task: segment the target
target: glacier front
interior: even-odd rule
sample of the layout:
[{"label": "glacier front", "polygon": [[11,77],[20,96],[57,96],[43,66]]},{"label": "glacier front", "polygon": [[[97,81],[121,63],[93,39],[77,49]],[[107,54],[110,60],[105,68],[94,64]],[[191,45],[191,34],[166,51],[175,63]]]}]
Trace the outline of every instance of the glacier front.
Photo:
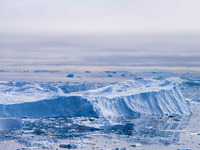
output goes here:
[{"label": "glacier front", "polygon": [[140,115],[165,115],[180,114],[188,115],[192,113],[187,103],[180,92],[179,84],[183,81],[179,78],[170,77],[172,78],[161,79],[157,78],[146,78],[144,79],[140,78],[119,83],[91,90],[66,93],[56,84],[51,84],[28,82],[0,82],[0,117],[82,117],[80,116],[89,117],[104,117],[111,121],[121,117],[132,117]]}]

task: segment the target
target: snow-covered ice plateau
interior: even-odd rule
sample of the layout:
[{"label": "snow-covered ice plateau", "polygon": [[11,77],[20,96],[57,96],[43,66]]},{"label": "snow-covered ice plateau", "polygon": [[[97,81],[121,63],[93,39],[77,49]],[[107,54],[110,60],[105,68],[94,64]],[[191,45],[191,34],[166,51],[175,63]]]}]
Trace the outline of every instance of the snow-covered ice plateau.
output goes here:
[{"label": "snow-covered ice plateau", "polygon": [[[164,79],[154,78],[139,78],[99,88],[94,89],[88,84],[90,87],[83,91],[72,92],[68,93],[62,90],[63,86],[62,87],[56,84],[33,82],[19,82],[15,81],[7,82],[0,82],[0,116],[3,117],[83,117],[104,117],[114,123],[117,119],[117,118],[136,117],[140,115],[169,115],[180,114],[188,115],[192,113],[187,103],[181,93],[179,85],[182,81],[182,79],[174,77]],[[91,89],[93,90],[86,90]]]}]

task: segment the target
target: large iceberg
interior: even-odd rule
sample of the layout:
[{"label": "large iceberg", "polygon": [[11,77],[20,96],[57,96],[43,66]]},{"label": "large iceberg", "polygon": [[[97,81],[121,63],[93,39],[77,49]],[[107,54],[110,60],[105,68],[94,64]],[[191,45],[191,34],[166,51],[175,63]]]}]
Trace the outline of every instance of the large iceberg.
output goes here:
[{"label": "large iceberg", "polygon": [[172,77],[165,79],[140,79],[132,80],[104,87],[99,89],[91,90],[83,92],[76,93],[71,93],[71,95],[77,95],[90,101],[93,106],[96,113],[100,116],[105,117],[109,119],[113,119],[117,118],[122,117],[136,116],[141,114],[148,115],[164,115],[179,114],[179,115],[183,114],[187,115],[192,113],[187,103],[183,97],[180,91],[179,86],[183,81],[179,78]]},{"label": "large iceberg", "polygon": [[54,83],[55,84],[51,84],[28,82],[0,82],[0,117],[82,117],[80,116],[89,117],[104,117],[110,120],[123,117],[134,117],[142,114],[147,115],[160,115],[183,114],[187,115],[192,113],[187,103],[180,92],[179,85],[182,82],[180,78],[150,79],[136,79],[96,89],[85,91],[66,93]]}]

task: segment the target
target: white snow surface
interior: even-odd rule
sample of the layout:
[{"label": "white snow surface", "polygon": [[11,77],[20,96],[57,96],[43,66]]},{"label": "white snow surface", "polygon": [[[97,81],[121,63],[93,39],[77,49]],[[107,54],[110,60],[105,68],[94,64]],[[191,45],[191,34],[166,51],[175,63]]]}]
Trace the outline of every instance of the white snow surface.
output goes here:
[{"label": "white snow surface", "polygon": [[114,120],[121,117],[131,117],[139,114],[152,115],[177,114],[191,114],[191,111],[187,103],[180,92],[179,85],[182,81],[180,78],[171,77],[171,78],[162,79],[150,78],[131,80],[93,90],[84,91],[78,92],[64,93],[60,88],[55,85],[30,82],[0,82],[0,103],[2,106],[0,109],[3,117],[55,117],[63,116],[70,117],[79,117],[83,116],[88,117],[104,117],[110,120]]},{"label": "white snow surface", "polygon": [[63,93],[61,89],[56,86],[52,86],[48,84],[47,85],[45,84],[32,82],[28,82],[24,81],[25,82],[12,81],[8,82],[2,81],[0,83],[0,104],[4,104],[7,105],[12,104],[16,104],[28,102],[32,102],[39,101],[45,99],[52,99],[61,96]]}]

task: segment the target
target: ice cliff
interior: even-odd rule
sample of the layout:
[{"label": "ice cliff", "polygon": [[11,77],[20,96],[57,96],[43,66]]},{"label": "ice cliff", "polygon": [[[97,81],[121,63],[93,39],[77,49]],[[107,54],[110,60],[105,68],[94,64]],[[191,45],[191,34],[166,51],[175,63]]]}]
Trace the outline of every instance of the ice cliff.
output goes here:
[{"label": "ice cliff", "polygon": [[132,80],[91,90],[85,91],[66,93],[60,88],[55,83],[51,84],[27,82],[0,82],[0,117],[79,117],[83,116],[88,117],[104,117],[110,120],[122,117],[133,117],[142,114],[146,115],[183,114],[191,114],[191,110],[182,95],[179,89],[179,85],[182,81],[178,78],[154,79],[140,79]]}]

